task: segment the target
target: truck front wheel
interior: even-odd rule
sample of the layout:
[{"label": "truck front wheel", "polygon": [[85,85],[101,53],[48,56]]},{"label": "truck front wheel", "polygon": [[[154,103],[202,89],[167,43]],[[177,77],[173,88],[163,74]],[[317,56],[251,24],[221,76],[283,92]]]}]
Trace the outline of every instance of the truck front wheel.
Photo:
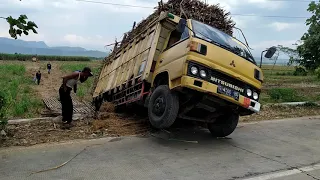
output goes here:
[{"label": "truck front wheel", "polygon": [[207,124],[209,130],[213,136],[218,137],[225,137],[231,134],[236,128],[238,124],[239,118],[239,114],[233,113],[229,113],[231,114],[226,114],[219,117],[218,118],[214,123],[211,123]]},{"label": "truck front wheel", "polygon": [[170,127],[175,121],[177,117],[179,109],[179,99],[177,94],[171,91],[167,85],[159,85],[152,94],[148,105],[148,112],[149,120],[152,126],[159,129],[166,128]]}]

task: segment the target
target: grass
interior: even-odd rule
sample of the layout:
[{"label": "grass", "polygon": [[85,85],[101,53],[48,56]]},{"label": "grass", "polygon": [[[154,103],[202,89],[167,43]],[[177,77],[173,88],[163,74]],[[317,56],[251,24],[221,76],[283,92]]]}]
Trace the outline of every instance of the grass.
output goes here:
[{"label": "grass", "polygon": [[295,102],[300,101],[304,99],[301,95],[298,95],[297,91],[295,89],[289,88],[273,88],[275,89],[270,89],[268,92],[268,94],[272,100],[279,102]]},{"label": "grass", "polygon": [[14,64],[0,64],[0,92],[4,95],[6,102],[6,115],[8,118],[17,117],[34,117],[38,115],[40,110],[43,106],[41,100],[34,95],[33,89],[30,87],[35,83],[25,76],[26,69],[24,65]]},{"label": "grass", "polygon": [[263,89],[261,95],[261,101],[263,104],[268,103],[288,102],[301,101],[320,101],[320,81],[315,75],[310,73],[305,76],[302,75],[298,76],[294,76],[295,67],[291,66],[277,66],[273,67],[272,65],[267,65],[262,67],[263,72],[265,77],[265,81],[263,85]]},{"label": "grass", "polygon": [[78,85],[77,96],[81,99],[91,100],[92,98],[91,94],[93,86],[94,79],[99,76],[99,69],[101,64],[99,63],[83,63],[85,62],[77,63],[71,62],[67,62],[62,64],[61,63],[60,69],[65,73],[71,73],[78,70],[82,70],[86,66],[91,68],[92,72],[94,73],[94,77],[92,77],[88,78],[88,80],[82,84],[80,84]]}]

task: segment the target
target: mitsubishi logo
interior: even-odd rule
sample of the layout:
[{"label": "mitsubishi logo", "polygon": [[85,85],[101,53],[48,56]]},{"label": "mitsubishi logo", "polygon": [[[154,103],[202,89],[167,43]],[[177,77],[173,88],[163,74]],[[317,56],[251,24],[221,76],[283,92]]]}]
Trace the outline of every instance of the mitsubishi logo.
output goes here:
[{"label": "mitsubishi logo", "polygon": [[231,66],[236,67],[234,60],[230,63]]}]

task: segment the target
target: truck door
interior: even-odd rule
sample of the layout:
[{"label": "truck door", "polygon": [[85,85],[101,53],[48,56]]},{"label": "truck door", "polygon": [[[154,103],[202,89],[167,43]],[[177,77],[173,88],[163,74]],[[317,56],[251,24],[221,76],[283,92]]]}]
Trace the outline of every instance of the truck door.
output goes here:
[{"label": "truck door", "polygon": [[189,29],[185,27],[185,31],[182,33],[177,32],[179,31],[173,30],[170,34],[170,35],[167,40],[166,46],[160,56],[156,66],[156,71],[159,72],[168,71],[170,75],[171,80],[176,78],[182,75],[183,66],[183,62],[182,58],[184,58],[188,51],[187,46],[189,42],[189,36],[190,38]]}]

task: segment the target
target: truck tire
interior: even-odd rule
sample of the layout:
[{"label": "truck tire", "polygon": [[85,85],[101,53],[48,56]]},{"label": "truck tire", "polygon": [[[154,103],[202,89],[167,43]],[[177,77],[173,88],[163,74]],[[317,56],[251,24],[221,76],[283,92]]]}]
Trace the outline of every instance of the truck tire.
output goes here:
[{"label": "truck tire", "polygon": [[152,126],[155,128],[161,129],[170,127],[175,121],[177,117],[179,109],[179,99],[177,94],[171,91],[167,85],[159,85],[152,94],[148,105],[148,112],[149,120]]},{"label": "truck tire", "polygon": [[213,136],[218,137],[225,137],[233,133],[236,128],[238,124],[239,118],[239,114],[233,113],[229,113],[231,114],[226,114],[219,117],[218,118],[214,123],[208,123],[207,125],[209,130]]}]

